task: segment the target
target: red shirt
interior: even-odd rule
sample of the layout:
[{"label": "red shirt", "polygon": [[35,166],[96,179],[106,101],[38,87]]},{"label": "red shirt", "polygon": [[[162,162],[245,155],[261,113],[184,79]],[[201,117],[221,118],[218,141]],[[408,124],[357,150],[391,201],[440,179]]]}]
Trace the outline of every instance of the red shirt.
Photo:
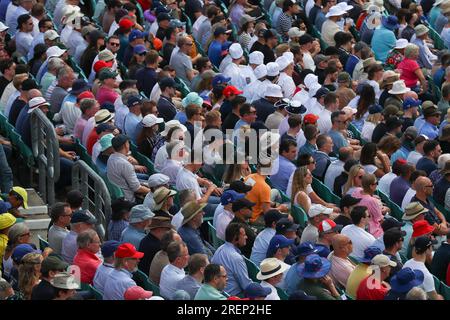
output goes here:
[{"label": "red shirt", "polygon": [[102,263],[100,259],[92,252],[85,249],[78,249],[77,253],[74,258],[73,264],[80,268],[81,276],[81,282],[83,283],[92,284],[98,266]]},{"label": "red shirt", "polygon": [[99,137],[95,129],[96,128],[94,128],[89,135],[87,141],[86,148],[89,155],[92,155],[92,151],[94,144],[98,141],[98,137]]},{"label": "red shirt", "polygon": [[384,283],[379,284],[381,283],[375,279],[376,275],[371,275],[363,279],[358,287],[356,296],[357,300],[384,300],[385,296],[389,290]]},{"label": "red shirt", "polygon": [[416,86],[419,79],[415,73],[416,69],[420,69],[419,63],[418,65],[417,61],[410,59],[406,58],[398,64],[397,67],[400,71],[400,79],[404,81],[406,86],[410,88],[412,88]]},{"label": "red shirt", "polygon": [[104,86],[102,86],[98,89],[97,94],[97,100],[100,105],[106,102],[114,103],[115,101],[119,96],[119,94],[115,90],[108,88]]}]

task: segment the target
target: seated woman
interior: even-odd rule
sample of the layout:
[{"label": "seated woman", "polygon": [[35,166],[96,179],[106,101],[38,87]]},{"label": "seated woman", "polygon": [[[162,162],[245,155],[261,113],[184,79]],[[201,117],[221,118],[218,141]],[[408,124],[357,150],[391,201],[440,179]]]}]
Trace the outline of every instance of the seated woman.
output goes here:
[{"label": "seated woman", "polygon": [[307,193],[307,188],[312,182],[312,174],[305,165],[296,169],[294,173],[292,186],[292,190],[291,205],[297,204],[301,206],[305,212],[308,212],[310,208],[312,203],[310,198]]},{"label": "seated woman", "polygon": [[165,121],[161,118],[159,118],[152,114],[148,114],[141,121],[143,128],[137,138],[137,143],[138,151],[144,155],[150,158],[154,147],[161,136],[159,132],[159,124]]},{"label": "seated woman", "polygon": [[416,92],[420,95],[426,93],[428,89],[428,84],[422,71],[417,61],[419,57],[419,47],[414,44],[409,44],[405,49],[405,56],[404,60],[399,63],[397,67],[400,71],[400,79],[404,81],[406,86]]},{"label": "seated woman", "polygon": [[381,122],[383,118],[382,111],[383,110],[382,106],[376,104],[369,106],[369,116],[364,120],[364,124],[362,128],[361,135],[361,137],[365,140],[369,142],[372,142],[372,137],[373,131],[377,125]]},{"label": "seated woman", "polygon": [[364,168],[361,164],[356,164],[351,167],[348,173],[348,177],[347,181],[342,188],[342,195],[350,195],[356,190],[362,188],[362,177],[364,176],[365,172]]},{"label": "seated woman", "polygon": [[[385,153],[378,149],[376,143],[366,143],[361,150],[360,162],[364,169],[366,173],[376,174],[374,175],[379,179],[384,175],[390,172],[390,159]],[[397,149],[400,147],[399,145]]]},{"label": "seated woman", "polygon": [[380,237],[383,233],[383,229],[381,228],[381,224],[384,219],[384,215],[389,211],[388,208],[384,207],[381,202],[379,198],[374,196],[376,190],[378,185],[376,176],[372,174],[365,174],[362,178],[362,189],[355,190],[352,194],[353,197],[361,199],[359,205],[367,207],[369,215],[369,232],[376,238]]}]

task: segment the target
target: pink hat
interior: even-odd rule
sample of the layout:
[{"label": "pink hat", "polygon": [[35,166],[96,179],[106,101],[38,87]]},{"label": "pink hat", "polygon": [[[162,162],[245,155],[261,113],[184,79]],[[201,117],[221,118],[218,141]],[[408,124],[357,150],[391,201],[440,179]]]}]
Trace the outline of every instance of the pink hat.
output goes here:
[{"label": "pink hat", "polygon": [[127,300],[134,300],[149,299],[151,296],[152,298],[153,292],[151,291],[147,291],[142,288],[143,287],[137,286],[132,286],[125,291],[124,295],[124,299]]}]

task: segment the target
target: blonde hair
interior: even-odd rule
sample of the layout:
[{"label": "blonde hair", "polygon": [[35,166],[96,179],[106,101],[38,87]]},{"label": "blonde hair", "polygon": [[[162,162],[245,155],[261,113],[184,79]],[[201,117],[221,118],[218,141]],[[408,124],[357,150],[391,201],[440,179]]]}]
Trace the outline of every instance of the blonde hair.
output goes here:
[{"label": "blonde hair", "polygon": [[365,193],[372,191],[370,189],[371,185],[375,183],[377,180],[376,176],[373,174],[366,173],[362,178],[362,186]]},{"label": "blonde hair", "polygon": [[350,188],[354,187],[353,181],[354,179],[358,174],[360,169],[364,170],[363,166],[359,164],[352,166],[350,170],[349,170],[347,182],[344,184],[343,189],[343,195],[347,193]]},{"label": "blonde hair", "polygon": [[378,125],[380,123],[383,116],[381,113],[377,113],[375,114],[369,114],[366,121],[370,122],[376,125]]},{"label": "blonde hair", "polygon": [[19,289],[28,301],[31,297],[31,293],[34,286],[38,284],[40,276],[36,271],[36,265],[42,264],[42,255],[38,253],[28,253],[23,257],[19,266],[18,271],[19,276],[18,285]]},{"label": "blonde hair", "polygon": [[308,173],[308,169],[307,166],[301,166],[295,170],[292,182],[291,202],[293,205],[295,201],[295,197],[299,191],[306,191],[307,185],[305,179]]}]

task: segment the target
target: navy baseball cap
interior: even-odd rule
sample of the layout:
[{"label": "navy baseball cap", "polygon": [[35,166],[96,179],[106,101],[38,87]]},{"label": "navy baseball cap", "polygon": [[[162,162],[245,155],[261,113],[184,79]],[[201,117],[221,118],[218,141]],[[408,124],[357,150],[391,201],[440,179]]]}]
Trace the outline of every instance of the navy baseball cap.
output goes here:
[{"label": "navy baseball cap", "polygon": [[17,264],[19,264],[21,260],[26,254],[33,253],[41,253],[41,251],[35,248],[30,244],[21,244],[17,246],[16,246],[13,251],[12,256],[11,256],[13,261]]},{"label": "navy baseball cap", "polygon": [[317,99],[318,99],[326,95],[331,91],[325,87],[321,87],[316,93],[314,97]]},{"label": "navy baseball cap", "polygon": [[118,241],[113,240],[109,240],[109,241],[104,242],[101,248],[101,250],[102,256],[108,258],[108,257],[112,257],[117,248],[121,243]]},{"label": "navy baseball cap", "polygon": [[316,253],[319,251],[314,245],[313,243],[307,241],[299,245],[295,248],[295,253],[296,257],[303,256],[307,256],[311,254]]},{"label": "navy baseball cap", "polygon": [[8,212],[12,207],[12,206],[9,202],[3,201],[0,200],[0,212],[3,213]]},{"label": "navy baseball cap", "polygon": [[129,42],[131,42],[137,39],[143,39],[144,37],[144,33],[139,30],[135,29],[131,31],[128,38]]},{"label": "navy baseball cap", "polygon": [[295,232],[298,230],[299,226],[299,225],[294,223],[290,220],[287,218],[284,217],[278,221],[276,225],[276,232],[277,234],[281,234],[286,232],[290,232],[294,231]]},{"label": "navy baseball cap", "polygon": [[170,21],[172,18],[169,14],[165,12],[162,12],[157,15],[157,22],[165,21],[166,20]]},{"label": "navy baseball cap", "polygon": [[233,190],[239,193],[245,193],[249,192],[252,188],[253,187],[246,184],[242,181],[241,180],[237,180],[230,183],[229,189]]},{"label": "navy baseball cap", "polygon": [[257,204],[253,202],[252,202],[245,198],[241,198],[236,200],[235,200],[232,205],[232,211],[234,212],[245,208],[249,209],[253,209],[251,208]]},{"label": "navy baseball cap", "polygon": [[261,284],[255,282],[251,282],[244,290],[244,294],[246,298],[255,299],[253,298],[265,297],[271,293],[271,289],[270,288],[262,287]]},{"label": "navy baseball cap", "polygon": [[78,223],[82,222],[90,224],[96,224],[97,221],[90,211],[85,209],[81,209],[76,211],[75,211],[72,216],[70,223]]},{"label": "navy baseball cap", "polygon": [[129,108],[133,107],[142,103],[142,99],[141,97],[136,95],[137,96],[130,96],[127,101],[127,107]]},{"label": "navy baseball cap", "polygon": [[159,83],[160,89],[163,90],[164,90],[169,87],[177,88],[177,84],[173,78],[169,77],[164,77],[166,78],[161,79]]},{"label": "navy baseball cap", "polygon": [[380,113],[383,111],[383,107],[382,106],[377,104],[374,104],[370,106],[368,110],[369,112],[369,114],[373,114]]},{"label": "navy baseball cap", "polygon": [[112,144],[113,149],[117,150],[123,146],[129,139],[126,135],[122,134],[119,134],[113,138],[111,142]]},{"label": "navy baseball cap", "polygon": [[226,77],[220,73],[213,78],[212,83],[213,88],[223,84],[228,84],[231,79],[230,77]]},{"label": "navy baseball cap", "polygon": [[370,264],[372,259],[377,255],[380,254],[382,254],[382,250],[379,248],[375,246],[370,246],[364,250],[364,257],[362,258],[358,258],[358,261],[363,263]]},{"label": "navy baseball cap", "polygon": [[222,34],[226,34],[226,30],[227,32],[226,28],[222,27],[221,28],[220,26],[216,28],[214,32],[214,36],[216,37]]},{"label": "navy baseball cap", "polygon": [[269,245],[267,251],[266,257],[272,257],[278,249],[279,249],[285,248],[291,246],[294,242],[295,241],[291,239],[287,239],[285,236],[281,235],[276,235],[270,240]]},{"label": "navy baseball cap", "polygon": [[241,193],[239,193],[233,190],[226,190],[222,195],[220,200],[222,205],[224,205],[224,206],[230,203],[232,203],[239,199],[241,199],[245,197],[245,195]]}]

